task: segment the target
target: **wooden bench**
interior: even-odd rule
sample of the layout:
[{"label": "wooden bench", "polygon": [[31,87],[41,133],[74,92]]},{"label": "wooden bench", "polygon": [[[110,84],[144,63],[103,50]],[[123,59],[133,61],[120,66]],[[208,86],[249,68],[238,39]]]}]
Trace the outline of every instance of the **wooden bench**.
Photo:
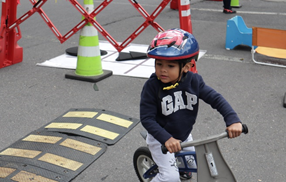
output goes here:
[{"label": "wooden bench", "polygon": [[[275,64],[271,63],[259,62],[254,59],[254,56],[255,52],[264,55],[271,57],[283,59],[286,59],[286,31],[284,30],[272,29],[265,28],[253,27],[252,35],[252,59],[255,63],[265,65],[271,66],[282,67],[286,68],[286,65]],[[285,92],[283,99],[283,107],[286,108],[286,94]],[[255,46],[259,46],[256,49]]]},{"label": "wooden bench", "polygon": [[252,59],[255,63],[265,65],[271,66],[282,67],[286,68],[286,65],[271,63],[260,62],[256,60],[255,61],[254,55],[256,52],[263,55],[275,58],[284,59],[286,59],[286,30],[272,29],[256,27],[252,27],[252,49],[251,51],[252,55]]}]

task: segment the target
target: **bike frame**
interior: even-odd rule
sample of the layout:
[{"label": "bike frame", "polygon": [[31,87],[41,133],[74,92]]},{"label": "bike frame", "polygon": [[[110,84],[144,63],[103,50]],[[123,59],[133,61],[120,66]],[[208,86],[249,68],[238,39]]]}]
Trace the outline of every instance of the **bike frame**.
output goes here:
[{"label": "bike frame", "polygon": [[[181,148],[185,148],[187,147],[194,146],[196,151],[179,152],[175,154],[176,159],[182,158],[181,162],[178,166],[179,168],[179,172],[193,172],[197,173],[197,181],[206,182],[204,181],[213,182],[236,182],[236,179],[228,165],[224,159],[219,148],[218,140],[228,137],[227,130],[226,132],[216,135],[211,136],[201,140],[197,140],[186,142],[181,143]],[[143,178],[146,179],[154,177],[158,172],[158,167],[156,164],[151,167],[143,174]],[[188,167],[187,159],[184,157],[188,155],[192,155],[196,159],[194,159],[197,165],[197,169]],[[242,132],[247,135],[248,129],[244,123],[242,126]],[[142,137],[146,140],[147,132],[141,132]],[[162,153],[168,153],[166,147],[162,146]],[[184,167],[180,166],[181,163],[183,163]]]},{"label": "bike frame", "polygon": [[[190,155],[194,156],[195,160],[195,161],[197,164],[196,160],[197,162],[196,156],[196,152],[194,151],[187,151],[185,152],[180,152],[175,154],[175,156],[176,158],[181,157],[183,161],[185,167],[183,167],[185,168],[179,167],[179,172],[193,172],[197,173],[197,168],[189,168],[185,156]],[[158,166],[156,164],[154,165],[146,171],[143,175],[144,178],[146,179],[150,178],[155,177],[155,176],[158,172],[157,170]]]}]

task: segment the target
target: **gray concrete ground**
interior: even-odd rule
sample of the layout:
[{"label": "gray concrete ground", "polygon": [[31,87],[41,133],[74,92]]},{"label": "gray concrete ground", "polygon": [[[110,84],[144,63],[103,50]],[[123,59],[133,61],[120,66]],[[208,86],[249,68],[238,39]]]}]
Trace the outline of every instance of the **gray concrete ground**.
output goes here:
[{"label": "gray concrete ground", "polygon": [[[207,54],[197,64],[198,70],[208,84],[224,95],[238,113],[242,121],[249,126],[249,134],[233,140],[223,140],[219,142],[222,152],[239,182],[280,182],[285,181],[285,150],[286,112],[282,105],[282,101],[286,88],[286,69],[253,64],[249,47],[241,47],[234,50],[225,51],[226,21],[236,15],[227,15],[222,13],[222,1],[202,1],[196,0],[191,2],[193,33],[198,40],[201,49],[207,50]],[[22,37],[18,43],[24,50],[24,62],[0,69],[0,99],[1,105],[0,114],[1,118],[0,125],[1,130],[0,145],[1,150],[33,131],[53,120],[71,108],[93,108],[104,109],[120,113],[135,118],[139,118],[139,108],[140,92],[146,79],[116,76],[109,77],[97,83],[99,91],[94,91],[92,83],[71,80],[64,77],[68,70],[35,66],[36,64],[64,53],[66,49],[78,45],[78,33],[61,45],[37,13],[20,25]],[[132,158],[135,150],[145,144],[139,133],[144,128],[139,124],[116,144],[109,147],[103,155],[73,180],[75,182],[98,182],[102,181],[111,182],[131,182],[138,181],[133,168]],[[241,15],[248,27],[261,27],[281,29],[286,29],[286,0],[243,0],[239,3],[243,6],[237,10],[237,15]],[[144,20],[127,0],[118,0],[113,2],[97,16],[98,22],[119,42],[124,41]],[[80,21],[81,16],[68,1],[50,1],[43,6],[44,10],[63,35]],[[220,115],[206,104],[201,102],[199,115],[193,134],[196,139],[219,133],[224,130],[224,124]],[[179,27],[178,12],[167,8],[155,19],[164,29]],[[150,26],[132,43],[148,44],[157,32]],[[150,14],[161,1],[157,0],[138,1]],[[22,1],[18,8],[18,16],[22,15],[33,7],[29,1]],[[96,7],[103,1],[94,1]],[[101,35],[99,40],[105,40]]]}]

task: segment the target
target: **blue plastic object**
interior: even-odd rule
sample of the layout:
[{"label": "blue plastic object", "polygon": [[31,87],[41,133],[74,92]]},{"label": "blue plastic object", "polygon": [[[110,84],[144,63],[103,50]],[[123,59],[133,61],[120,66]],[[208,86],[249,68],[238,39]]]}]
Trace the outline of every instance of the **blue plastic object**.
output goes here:
[{"label": "blue plastic object", "polygon": [[227,50],[234,49],[236,46],[241,45],[246,45],[250,47],[252,46],[252,28],[248,28],[245,23],[242,17],[240,16],[235,16],[227,21],[226,34],[226,38],[225,47]]}]

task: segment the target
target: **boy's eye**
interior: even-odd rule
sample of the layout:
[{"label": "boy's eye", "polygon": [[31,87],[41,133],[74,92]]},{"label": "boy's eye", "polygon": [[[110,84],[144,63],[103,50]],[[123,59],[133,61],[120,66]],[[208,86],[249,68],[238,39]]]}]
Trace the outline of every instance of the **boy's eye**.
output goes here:
[{"label": "boy's eye", "polygon": [[172,68],[176,66],[173,65],[168,65],[168,67]]},{"label": "boy's eye", "polygon": [[157,66],[161,66],[163,64],[158,62],[156,64]]}]

